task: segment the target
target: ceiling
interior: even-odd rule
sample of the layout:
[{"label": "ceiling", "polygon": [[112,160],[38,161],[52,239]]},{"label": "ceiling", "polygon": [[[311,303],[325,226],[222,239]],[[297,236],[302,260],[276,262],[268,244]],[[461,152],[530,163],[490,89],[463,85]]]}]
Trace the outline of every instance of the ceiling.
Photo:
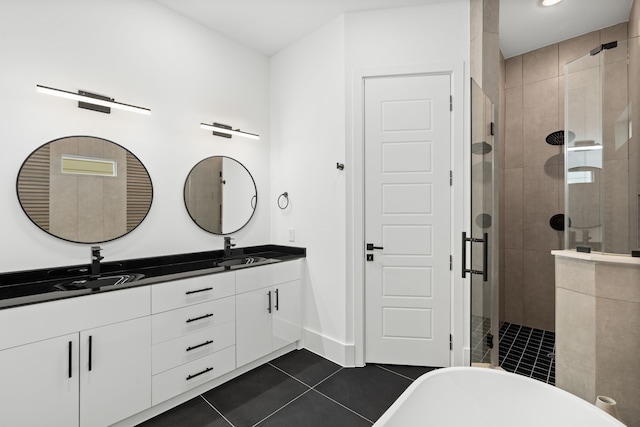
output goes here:
[{"label": "ceiling", "polygon": [[[173,10],[269,56],[284,48],[344,13],[380,9],[415,6],[445,2],[451,0],[154,0]],[[552,7],[540,7],[541,0],[500,0],[500,47],[506,58],[628,20],[633,0],[566,0]]]}]

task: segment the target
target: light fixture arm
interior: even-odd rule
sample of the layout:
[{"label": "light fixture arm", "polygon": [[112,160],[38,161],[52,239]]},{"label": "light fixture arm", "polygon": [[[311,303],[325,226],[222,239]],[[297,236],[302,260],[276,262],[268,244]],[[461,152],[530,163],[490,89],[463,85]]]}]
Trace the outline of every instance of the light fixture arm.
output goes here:
[{"label": "light fixture arm", "polygon": [[232,138],[232,136],[239,136],[257,140],[260,138],[259,135],[247,132],[242,131],[239,129],[234,130],[231,126],[214,122],[212,125],[204,123],[201,123],[200,126],[203,129],[212,131],[213,135],[222,137],[227,138]]},{"label": "light fixture arm", "polygon": [[[78,101],[80,108],[86,108],[107,113],[110,112],[109,108],[114,108],[127,111],[150,115],[151,110],[147,108],[139,107],[129,104],[118,102],[108,97],[94,94],[84,91],[80,91],[76,93],[41,85],[36,85],[37,92],[41,93]],[[103,108],[96,108],[97,105]]]}]

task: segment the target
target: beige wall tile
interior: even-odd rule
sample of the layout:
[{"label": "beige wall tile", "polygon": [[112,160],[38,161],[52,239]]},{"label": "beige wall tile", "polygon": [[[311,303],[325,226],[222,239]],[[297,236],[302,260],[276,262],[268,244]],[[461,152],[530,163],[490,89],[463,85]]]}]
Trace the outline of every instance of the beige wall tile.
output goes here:
[{"label": "beige wall tile", "polygon": [[483,17],[484,32],[499,34],[499,0],[484,0]]},{"label": "beige wall tile", "polygon": [[640,266],[600,263],[596,266],[595,277],[598,284],[596,291],[598,297],[624,301],[640,303]]},{"label": "beige wall tile", "polygon": [[78,199],[77,211],[78,209],[78,230],[79,236],[82,236],[83,241],[92,242],[99,242],[104,240],[104,220],[103,216],[104,208],[104,199],[103,180],[106,178],[95,176],[80,176],[78,179],[78,192],[84,196]]},{"label": "beige wall tile", "polygon": [[530,165],[543,165],[550,159],[555,159],[556,164],[559,160],[555,156],[560,153],[560,148],[546,143],[546,136],[560,129],[558,118],[558,77],[524,85],[523,90],[523,149],[525,166]]},{"label": "beige wall tile", "polygon": [[524,208],[523,215],[523,226],[524,250],[549,251],[553,249],[558,249],[562,241],[562,233],[550,228],[549,221],[552,216],[559,213],[560,207],[558,203],[558,186],[557,182],[560,178],[560,165],[551,165],[545,168],[535,167],[525,167],[523,177],[524,198],[523,203]]},{"label": "beige wall tile", "polygon": [[499,99],[500,55],[499,40],[498,32],[488,32],[483,32],[483,59],[482,63],[483,69],[482,73],[483,79],[483,90],[494,105],[498,105]]},{"label": "beige wall tile", "polygon": [[628,39],[628,27],[627,22],[623,22],[600,30],[600,38],[602,45],[613,41],[621,42]]},{"label": "beige wall tile", "polygon": [[518,168],[523,167],[524,163],[523,154],[523,119],[522,86],[511,88],[505,90],[505,102],[506,106],[505,119],[505,168]]},{"label": "beige wall tile", "polygon": [[566,258],[556,257],[555,262],[555,287],[569,290],[587,295],[596,296],[596,264],[592,262]]},{"label": "beige wall tile", "polygon": [[470,46],[470,74],[471,78],[475,80],[478,85],[482,86],[482,34],[481,34],[471,39]]},{"label": "beige wall tile", "polygon": [[524,277],[523,284],[523,315],[524,325],[550,331],[555,331],[555,279],[554,258],[549,252],[543,251],[535,251],[523,250]]},{"label": "beige wall tile", "polygon": [[564,74],[564,66],[568,63],[576,59],[589,54],[592,49],[600,45],[600,31],[594,31],[559,43],[559,68],[558,72],[560,76]]},{"label": "beige wall tile", "polygon": [[471,40],[481,35],[482,31],[483,21],[483,0],[470,0],[470,40]]},{"label": "beige wall tile", "polygon": [[505,84],[505,88],[511,88],[522,85],[523,69],[522,55],[517,56],[506,59],[505,64],[506,69]]},{"label": "beige wall tile", "polygon": [[595,331],[596,315],[595,298],[590,296],[559,288],[556,294],[557,303],[556,320],[556,386],[590,402],[595,402],[596,390],[595,372],[596,368],[596,354]]},{"label": "beige wall tile", "polygon": [[558,44],[555,44],[545,47],[523,54],[523,84],[528,84],[552,78],[558,76]]},{"label": "beige wall tile", "polygon": [[505,257],[504,294],[505,301],[504,316],[504,321],[522,325],[523,323],[523,267],[523,250],[505,249]]},{"label": "beige wall tile", "polygon": [[633,2],[628,25],[628,34],[627,38],[631,39],[631,38],[640,36],[640,1],[636,0],[633,0]]},{"label": "beige wall tile", "polygon": [[[629,136],[628,125],[629,121],[628,98],[629,90],[627,82],[628,80],[626,53],[624,59],[604,64],[603,81],[603,104],[602,108],[603,120],[603,137],[604,143],[603,154],[605,160],[622,159],[629,159],[629,147],[628,142]],[[608,49],[605,54],[610,52]],[[621,47],[621,52],[624,52]]]},{"label": "beige wall tile", "polygon": [[604,197],[602,201],[604,208],[604,251],[612,253],[630,253],[629,242],[629,220],[628,164],[627,160],[612,160],[604,162]]},{"label": "beige wall tile", "polygon": [[504,240],[504,247],[510,249],[523,249],[524,245],[524,219],[523,174],[523,168],[505,169],[505,185],[504,198],[505,214],[504,221],[505,225]]},{"label": "beige wall tile", "polygon": [[613,397],[616,401],[621,419],[629,426],[640,426],[640,407],[637,402],[640,395],[640,337],[640,328],[630,325],[640,325],[640,303],[612,300],[604,298],[598,298],[596,302],[596,321],[595,325],[596,333],[596,394]]}]

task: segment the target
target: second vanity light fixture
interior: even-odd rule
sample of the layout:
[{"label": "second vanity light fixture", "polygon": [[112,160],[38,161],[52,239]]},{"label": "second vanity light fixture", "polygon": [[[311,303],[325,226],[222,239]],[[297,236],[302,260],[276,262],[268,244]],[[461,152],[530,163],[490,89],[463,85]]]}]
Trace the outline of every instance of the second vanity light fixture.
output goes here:
[{"label": "second vanity light fixture", "polygon": [[146,108],[134,106],[133,105],[117,102],[112,98],[100,95],[93,94],[85,91],[80,91],[76,93],[63,90],[40,85],[36,85],[37,92],[73,100],[79,101],[78,107],[110,114],[110,108],[113,108],[147,115],[151,115],[151,110]]},{"label": "second vanity light fixture", "polygon": [[240,129],[234,129],[230,126],[218,123],[213,123],[213,125],[202,123],[199,126],[203,129],[212,131],[214,135],[227,138],[232,138],[232,136],[239,136],[258,140],[260,139],[259,135],[251,133],[240,131]]}]

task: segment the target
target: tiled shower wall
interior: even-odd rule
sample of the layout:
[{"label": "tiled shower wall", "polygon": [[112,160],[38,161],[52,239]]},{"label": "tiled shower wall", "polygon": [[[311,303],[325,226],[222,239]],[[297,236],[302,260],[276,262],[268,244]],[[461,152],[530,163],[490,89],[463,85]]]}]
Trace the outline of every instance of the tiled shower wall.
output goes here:
[{"label": "tiled shower wall", "polygon": [[623,23],[506,59],[505,64],[504,108],[505,112],[504,163],[504,217],[504,274],[503,278],[504,298],[502,320],[534,328],[555,331],[555,292],[554,259],[550,251],[563,248],[563,233],[553,230],[548,219],[564,210],[563,156],[561,147],[548,145],[545,141],[546,135],[564,128],[564,65],[586,54],[596,46],[610,41],[627,39],[627,23]]}]

